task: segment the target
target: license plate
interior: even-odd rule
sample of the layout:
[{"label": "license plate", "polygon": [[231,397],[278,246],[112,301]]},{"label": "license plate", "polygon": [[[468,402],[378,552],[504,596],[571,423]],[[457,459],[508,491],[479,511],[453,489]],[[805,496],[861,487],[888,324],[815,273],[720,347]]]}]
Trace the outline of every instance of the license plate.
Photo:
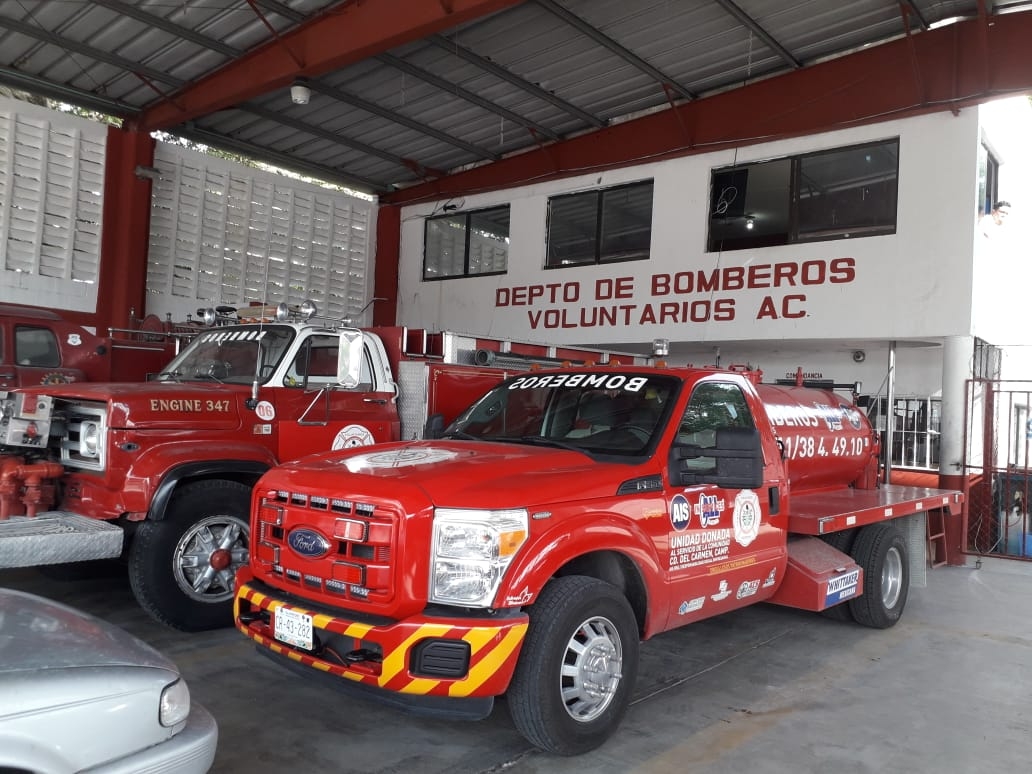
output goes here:
[{"label": "license plate", "polygon": [[311,650],[313,643],[313,635],[312,616],[282,607],[274,612],[274,637],[280,641],[307,650]]}]

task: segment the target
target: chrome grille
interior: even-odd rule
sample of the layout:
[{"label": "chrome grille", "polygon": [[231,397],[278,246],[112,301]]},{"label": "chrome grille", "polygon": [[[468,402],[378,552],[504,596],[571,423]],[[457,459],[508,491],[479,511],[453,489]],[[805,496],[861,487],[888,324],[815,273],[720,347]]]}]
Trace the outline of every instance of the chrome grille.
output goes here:
[{"label": "chrome grille", "polygon": [[[108,432],[107,421],[107,405],[103,403],[77,403],[61,401],[55,408],[55,416],[61,416],[64,420],[64,431],[59,440],[60,459],[64,467],[92,471],[102,471],[106,469]],[[96,429],[96,454],[89,454],[84,444],[84,431]]]},{"label": "chrome grille", "polygon": [[[392,508],[369,502],[323,496],[298,491],[270,490],[262,498],[259,506],[257,529],[258,536],[254,556],[262,567],[285,583],[340,598],[365,601],[386,600],[393,594],[393,550],[398,520]],[[330,548],[322,557],[299,556],[287,543],[290,531],[304,527],[316,530],[330,542]]]}]

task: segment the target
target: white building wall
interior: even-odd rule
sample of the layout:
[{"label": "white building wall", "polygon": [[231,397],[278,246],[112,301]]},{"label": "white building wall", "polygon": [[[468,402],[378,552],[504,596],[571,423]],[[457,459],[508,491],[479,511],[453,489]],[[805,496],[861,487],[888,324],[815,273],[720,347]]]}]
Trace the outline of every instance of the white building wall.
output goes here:
[{"label": "white building wall", "polygon": [[1004,359],[1025,372],[1022,376],[1004,378],[1031,378],[1032,374],[1028,366],[1018,365],[1029,360],[1020,350],[1032,344],[1032,326],[1027,322],[1032,296],[1032,146],[1032,106],[1027,98],[1019,97],[992,102],[979,107],[979,141],[990,147],[1000,163],[998,198],[1011,202],[1011,213],[1001,228],[992,231],[992,238],[986,238],[980,228],[976,230],[974,250],[973,334],[998,346],[1007,347],[1012,355]]},{"label": "white building wall", "polygon": [[102,124],[0,96],[0,301],[93,313],[96,309],[101,235],[106,127]]},{"label": "white building wall", "polygon": [[[421,282],[423,219],[445,202],[408,207],[402,214],[400,323],[562,343],[633,345],[660,337],[671,339],[673,353],[688,351],[678,343],[715,345],[740,341],[817,341],[831,339],[918,339],[971,333],[971,254],[975,223],[972,204],[976,163],[977,110],[890,122],[627,168],[466,198],[458,209],[467,210],[511,202],[509,265],[506,275]],[[895,137],[900,137],[898,230],[895,235],[790,245],[719,253],[705,253],[710,170],[717,167]],[[651,258],[647,261],[543,270],[548,196],[650,178],[655,180]],[[814,284],[734,290],[680,296],[657,294],[662,278],[679,272],[788,262],[814,271]],[[734,301],[734,319],[722,321],[659,323],[648,313],[665,301],[705,301],[719,298]],[[592,305],[615,305],[626,308],[615,327],[584,326]],[[844,259],[852,271],[849,282],[819,281],[819,268]],[[524,287],[561,285],[556,301],[547,293],[533,302],[512,303]],[[805,314],[798,318],[757,319],[767,298],[776,309]],[[620,280],[626,292],[617,300],[608,292]]]},{"label": "white building wall", "polygon": [[146,312],[179,321],[203,308],[225,305],[242,308],[254,303],[265,304],[315,302],[321,314],[335,318],[352,317],[357,323],[370,298],[372,282],[371,257],[374,244],[376,205],[372,200],[206,155],[177,145],[157,143],[154,164],[160,174],[153,183],[146,290]]}]

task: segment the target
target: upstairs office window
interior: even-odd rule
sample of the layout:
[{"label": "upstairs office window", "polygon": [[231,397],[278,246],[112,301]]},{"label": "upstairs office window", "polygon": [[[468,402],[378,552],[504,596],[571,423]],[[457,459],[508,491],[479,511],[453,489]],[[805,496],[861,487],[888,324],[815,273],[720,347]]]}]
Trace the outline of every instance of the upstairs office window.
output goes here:
[{"label": "upstairs office window", "polygon": [[463,277],[506,273],[509,242],[510,206],[506,206],[428,218],[425,222],[423,280],[439,280]]},{"label": "upstairs office window", "polygon": [[555,268],[648,259],[650,249],[652,216],[653,180],[645,182],[552,197],[548,201],[546,268]]},{"label": "upstairs office window", "polygon": [[712,171],[707,251],[744,249],[811,241],[851,238],[896,233],[899,139],[890,140],[717,169]]}]

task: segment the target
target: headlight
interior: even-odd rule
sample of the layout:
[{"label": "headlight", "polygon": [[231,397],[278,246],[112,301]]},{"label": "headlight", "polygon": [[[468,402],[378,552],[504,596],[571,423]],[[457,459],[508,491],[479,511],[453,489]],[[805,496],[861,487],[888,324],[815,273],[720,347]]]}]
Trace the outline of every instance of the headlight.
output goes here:
[{"label": "headlight", "polygon": [[186,720],[190,712],[190,695],[186,682],[180,679],[168,686],[162,691],[159,708],[159,721],[163,727],[172,727]]},{"label": "headlight", "polygon": [[430,598],[434,602],[475,607],[488,607],[492,602],[505,571],[518,550],[526,540],[528,532],[528,515],[526,509],[497,510],[441,509],[435,509]]},{"label": "headlight", "polygon": [[100,439],[100,427],[97,422],[85,421],[81,424],[80,437],[80,454],[89,457],[97,457]]}]

